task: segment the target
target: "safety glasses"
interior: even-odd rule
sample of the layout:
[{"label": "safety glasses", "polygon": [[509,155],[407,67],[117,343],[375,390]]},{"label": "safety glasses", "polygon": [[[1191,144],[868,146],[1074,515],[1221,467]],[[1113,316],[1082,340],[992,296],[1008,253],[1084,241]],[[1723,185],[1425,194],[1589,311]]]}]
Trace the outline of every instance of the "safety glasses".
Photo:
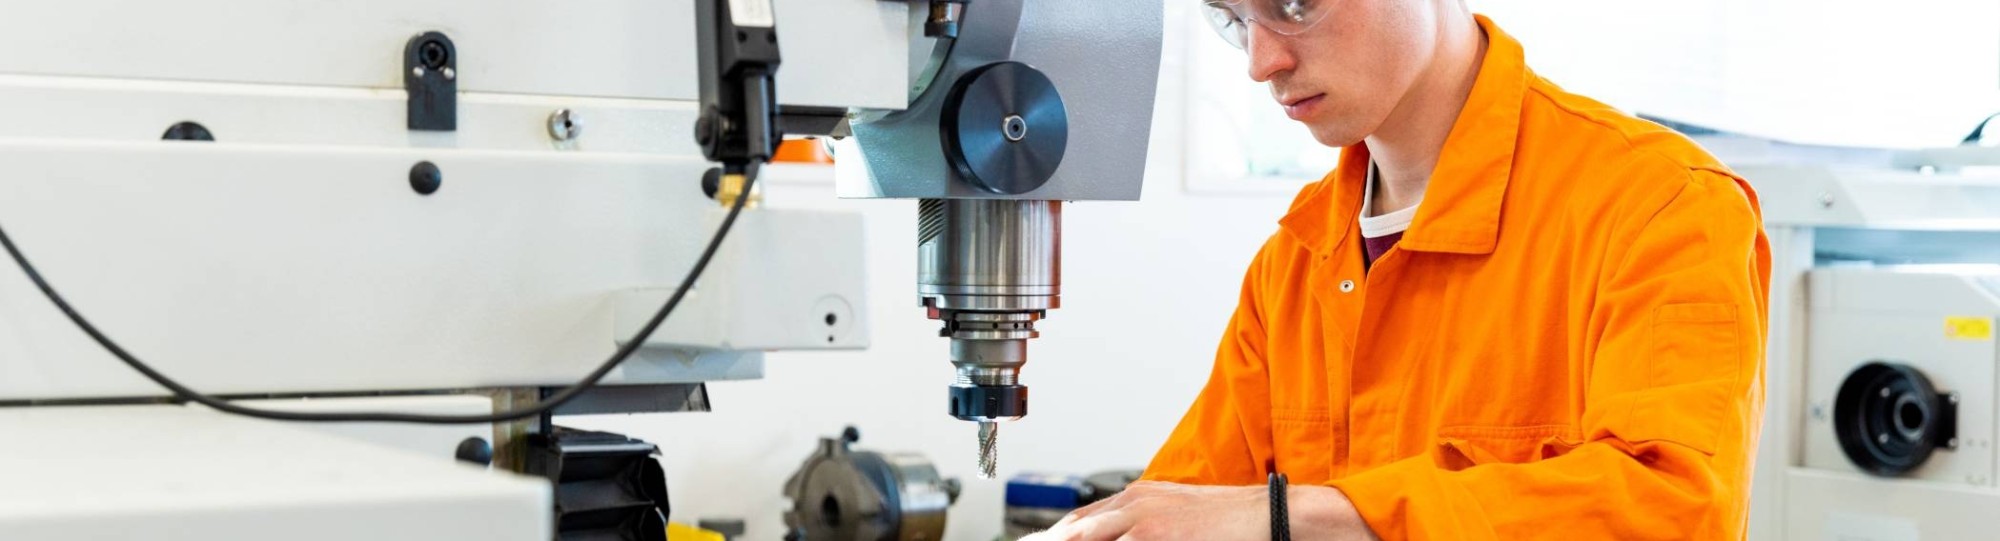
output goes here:
[{"label": "safety glasses", "polygon": [[1332,0],[1204,0],[1202,9],[1205,18],[1219,35],[1235,47],[1242,49],[1246,47],[1250,24],[1257,24],[1277,34],[1288,36],[1298,35],[1313,27],[1324,19]]}]

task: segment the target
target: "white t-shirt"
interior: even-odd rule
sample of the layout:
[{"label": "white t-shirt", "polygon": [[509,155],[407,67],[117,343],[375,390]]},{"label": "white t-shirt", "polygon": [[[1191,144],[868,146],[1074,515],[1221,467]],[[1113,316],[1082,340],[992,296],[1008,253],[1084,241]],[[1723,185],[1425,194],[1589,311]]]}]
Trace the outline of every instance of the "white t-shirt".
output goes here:
[{"label": "white t-shirt", "polygon": [[1373,195],[1378,181],[1376,168],[1371,162],[1366,181],[1366,186],[1358,224],[1362,235],[1367,238],[1378,238],[1405,232],[1411,224],[1422,201],[1421,197],[1409,207],[1374,216],[1370,215],[1373,204]]}]

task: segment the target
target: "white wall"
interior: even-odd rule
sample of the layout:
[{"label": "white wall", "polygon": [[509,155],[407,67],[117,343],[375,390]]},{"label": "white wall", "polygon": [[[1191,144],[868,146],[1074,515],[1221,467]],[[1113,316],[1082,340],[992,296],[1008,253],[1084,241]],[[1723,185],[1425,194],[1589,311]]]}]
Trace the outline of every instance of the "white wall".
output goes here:
[{"label": "white wall", "polygon": [[1953,146],[1985,116],[2000,111],[2000,3],[1989,0],[1914,0],[1891,2],[1860,0],[1466,0],[1474,10],[1487,13],[1525,45],[1531,66],[1560,85],[1627,109],[1764,137],[1803,143],[1880,147]]},{"label": "white wall", "polygon": [[[749,539],[777,539],[782,533],[783,481],[814,448],[817,437],[836,434],[848,423],[860,427],[863,448],[922,452],[965,483],[965,494],[951,512],[948,540],[985,541],[999,534],[1004,478],[1021,471],[1090,472],[1103,469],[1143,467],[1204,382],[1225,321],[1233,309],[1244,268],[1290,202],[1290,193],[1188,196],[1181,173],[1182,91],[1176,85],[1161,85],[1143,201],[1135,203],[1076,203],[1065,206],[1063,305],[1039,325],[1044,336],[1032,342],[1023,378],[1034,398],[1031,416],[1001,427],[1000,481],[976,479],[974,426],[945,415],[945,388],[952,378],[945,339],[936,337],[938,323],[925,319],[915,297],[915,202],[833,199],[831,185],[775,185],[767,196],[773,206],[856,209],[867,216],[873,348],[863,353],[771,354],[765,380],[710,384],[714,412],[566,419],[566,425],[626,433],[661,445],[676,520],[690,522],[701,516],[737,516],[750,521]],[[1178,82],[1183,25],[1168,24],[1166,72]],[[1170,2],[1169,17],[1179,17],[1185,2]]]}]

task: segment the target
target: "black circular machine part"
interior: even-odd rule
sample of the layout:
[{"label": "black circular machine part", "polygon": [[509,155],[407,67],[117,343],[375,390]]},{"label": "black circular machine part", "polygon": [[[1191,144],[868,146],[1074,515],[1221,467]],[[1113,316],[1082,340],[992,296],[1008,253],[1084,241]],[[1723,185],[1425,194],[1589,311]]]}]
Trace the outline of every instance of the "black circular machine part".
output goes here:
[{"label": "black circular machine part", "polygon": [[1834,431],[1843,451],[1856,466],[1873,475],[1889,477],[1902,476],[1924,464],[1935,450],[1956,446],[1956,401],[1954,395],[1939,392],[1922,372],[1908,365],[1872,361],[1856,369],[1843,381],[1834,399]]},{"label": "black circular machine part", "polygon": [[1001,61],[980,67],[962,75],[945,101],[940,127],[947,157],[960,177],[980,188],[996,194],[1019,195],[1038,189],[1052,177],[1064,157],[1068,137],[1066,108],[1054,83],[1040,71],[1021,62]]}]

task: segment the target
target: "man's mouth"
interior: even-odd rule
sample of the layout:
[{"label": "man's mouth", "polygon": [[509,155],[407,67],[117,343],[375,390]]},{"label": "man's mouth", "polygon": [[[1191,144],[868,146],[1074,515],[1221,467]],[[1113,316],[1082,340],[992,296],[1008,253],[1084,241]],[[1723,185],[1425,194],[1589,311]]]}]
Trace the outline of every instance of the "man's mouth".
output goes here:
[{"label": "man's mouth", "polygon": [[1283,106],[1288,117],[1294,120],[1302,120],[1310,116],[1324,100],[1325,94],[1321,93],[1297,98],[1281,98],[1280,102]]}]

